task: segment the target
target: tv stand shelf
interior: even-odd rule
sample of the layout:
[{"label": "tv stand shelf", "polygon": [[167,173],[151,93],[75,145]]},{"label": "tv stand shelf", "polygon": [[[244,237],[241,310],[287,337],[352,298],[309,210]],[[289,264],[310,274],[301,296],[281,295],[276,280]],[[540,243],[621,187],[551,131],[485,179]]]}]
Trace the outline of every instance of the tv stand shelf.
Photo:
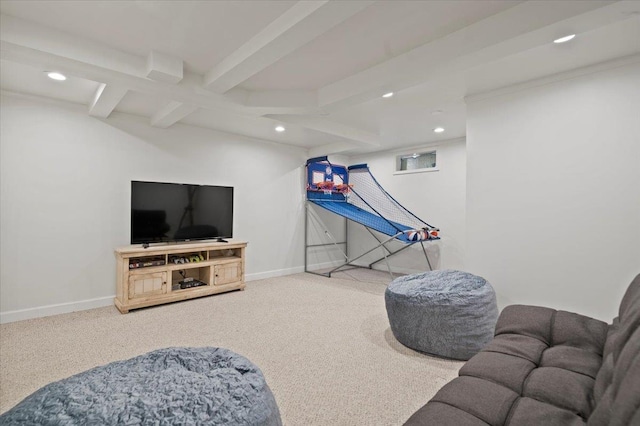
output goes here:
[{"label": "tv stand shelf", "polygon": [[[245,250],[247,243],[243,241],[229,240],[225,242],[209,241],[158,245],[145,248],[141,245],[133,245],[119,248],[115,250],[117,262],[117,290],[114,302],[120,313],[126,313],[130,310],[236,290],[241,290],[245,288],[244,278]],[[196,280],[206,284],[182,289],[180,283],[186,281]]]}]

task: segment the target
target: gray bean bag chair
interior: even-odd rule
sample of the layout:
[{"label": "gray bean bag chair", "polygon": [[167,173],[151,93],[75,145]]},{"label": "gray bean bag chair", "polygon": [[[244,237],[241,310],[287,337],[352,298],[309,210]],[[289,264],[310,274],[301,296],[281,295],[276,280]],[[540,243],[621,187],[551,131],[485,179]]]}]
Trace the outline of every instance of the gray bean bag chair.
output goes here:
[{"label": "gray bean bag chair", "polygon": [[128,360],[111,363],[47,385],[31,395],[0,417],[0,425],[113,425],[117,424],[136,425],[281,425],[281,419],[276,402],[260,370],[246,358],[226,349],[205,347],[201,348],[170,348],[154,351]]},{"label": "gray bean bag chair", "polygon": [[468,360],[492,340],[498,313],[495,292],[489,283],[482,278],[465,272],[450,270],[439,270],[429,272],[399,277],[390,284],[385,293],[386,308],[392,332],[398,341],[410,348],[423,352],[453,359]]}]

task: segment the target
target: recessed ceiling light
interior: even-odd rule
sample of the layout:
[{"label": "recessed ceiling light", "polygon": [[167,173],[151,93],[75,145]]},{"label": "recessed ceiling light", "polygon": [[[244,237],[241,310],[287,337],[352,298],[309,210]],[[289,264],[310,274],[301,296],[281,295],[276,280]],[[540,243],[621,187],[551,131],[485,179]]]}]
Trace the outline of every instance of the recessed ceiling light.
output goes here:
[{"label": "recessed ceiling light", "polygon": [[559,44],[559,43],[563,43],[572,40],[575,36],[575,34],[571,34],[554,40],[554,43]]},{"label": "recessed ceiling light", "polygon": [[283,132],[285,131],[285,127],[284,127],[280,125],[275,127],[275,131],[279,132]]},{"label": "recessed ceiling light", "polygon": [[393,96],[394,94],[394,92],[390,92],[383,94],[382,97],[385,98],[389,98]]},{"label": "recessed ceiling light", "polygon": [[418,157],[420,155],[416,153],[414,153],[411,157],[411,158],[415,158],[414,159]]},{"label": "recessed ceiling light", "polygon": [[54,80],[62,81],[66,80],[66,76],[60,73],[56,72],[46,72],[48,77]]},{"label": "recessed ceiling light", "polygon": [[436,133],[441,133],[445,131],[445,129],[441,127],[437,127],[432,130]]}]

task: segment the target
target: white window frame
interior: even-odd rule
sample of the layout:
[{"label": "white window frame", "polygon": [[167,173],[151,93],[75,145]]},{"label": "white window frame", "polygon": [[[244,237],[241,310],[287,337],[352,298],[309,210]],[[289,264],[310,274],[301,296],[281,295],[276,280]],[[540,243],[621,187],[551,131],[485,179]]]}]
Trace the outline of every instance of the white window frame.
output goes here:
[{"label": "white window frame", "polygon": [[[429,149],[424,149],[398,155],[396,155],[395,164],[395,171],[392,175],[400,175],[418,173],[430,172],[439,171],[437,149],[435,148],[431,148]],[[416,155],[420,155],[431,154],[431,153],[435,154],[436,158],[436,163],[435,167],[430,167],[407,170],[401,170],[402,159]]]}]

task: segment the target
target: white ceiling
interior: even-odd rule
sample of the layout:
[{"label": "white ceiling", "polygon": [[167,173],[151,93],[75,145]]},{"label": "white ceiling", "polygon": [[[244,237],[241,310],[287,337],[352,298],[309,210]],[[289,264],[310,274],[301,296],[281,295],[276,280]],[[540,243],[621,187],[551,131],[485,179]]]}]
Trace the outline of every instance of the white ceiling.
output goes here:
[{"label": "white ceiling", "polygon": [[241,87],[251,90],[277,90],[318,89],[337,80],[342,79],[428,42],[432,41],[515,5],[520,2],[466,0],[468,1],[388,1],[376,2],[349,20],[345,21],[298,49],[295,53],[284,58],[244,82]]},{"label": "white ceiling", "polygon": [[[2,90],[48,97],[86,105],[89,114],[107,120],[112,111],[146,116],[154,127],[168,127],[179,122],[307,148],[310,155],[351,154],[421,145],[465,136],[466,119],[464,97],[617,58],[640,54],[640,2],[636,1],[300,1],[20,1],[0,1],[0,82]],[[70,77],[62,83],[48,79],[43,72],[57,69]],[[570,43],[556,45],[551,40],[570,33],[578,34]],[[379,97],[388,90],[396,94],[387,100]],[[273,130],[280,123],[288,129],[281,134]],[[440,135],[431,131],[440,125],[447,130]],[[147,59],[152,51],[156,62],[150,66]]]},{"label": "white ceiling", "polygon": [[138,55],[146,56],[150,50],[156,50],[182,58],[187,68],[197,73],[204,73],[234,51],[293,5],[295,1],[157,1],[130,1],[94,0],[88,1],[68,0],[64,1],[50,0],[8,1],[2,0],[0,10],[4,14],[14,16],[78,36],[100,42],[109,47]]}]

